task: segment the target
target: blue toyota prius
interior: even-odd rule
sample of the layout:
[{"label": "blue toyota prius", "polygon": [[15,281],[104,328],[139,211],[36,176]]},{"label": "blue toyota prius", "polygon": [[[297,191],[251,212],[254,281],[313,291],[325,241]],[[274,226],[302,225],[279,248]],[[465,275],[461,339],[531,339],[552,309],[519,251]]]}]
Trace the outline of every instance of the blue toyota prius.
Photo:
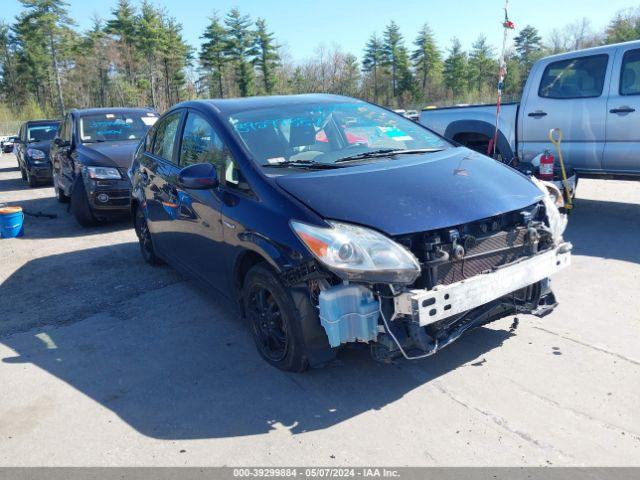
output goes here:
[{"label": "blue toyota prius", "polygon": [[343,345],[353,342],[367,343],[375,360],[414,359],[434,354],[468,330],[514,313],[549,314],[557,304],[548,277],[569,264],[571,245],[562,239],[567,220],[558,208],[564,201],[556,187],[527,177],[497,161],[450,142],[422,126],[388,110],[363,101],[335,95],[299,95],[182,102],[166,112],[148,132],[135,153],[129,173],[133,187],[131,208],[143,258],[152,265],[164,260],[211,291],[229,299],[249,325],[261,357],[282,370],[299,371],[331,361]]}]

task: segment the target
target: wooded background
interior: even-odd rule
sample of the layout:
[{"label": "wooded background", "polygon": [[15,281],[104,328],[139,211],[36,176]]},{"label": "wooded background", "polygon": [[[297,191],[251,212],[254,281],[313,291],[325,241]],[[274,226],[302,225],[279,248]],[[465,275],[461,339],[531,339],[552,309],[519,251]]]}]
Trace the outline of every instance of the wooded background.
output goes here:
[{"label": "wooded background", "polygon": [[[373,33],[365,44],[360,58],[335,46],[319,45],[313,58],[300,62],[292,60],[264,18],[254,19],[235,8],[223,14],[214,13],[201,37],[202,45],[197,49],[183,40],[181,25],[162,8],[146,0],[136,4],[129,0],[119,0],[108,19],[94,18],[91,30],[80,32],[69,14],[64,0],[21,0],[23,9],[13,23],[0,22],[0,122],[22,119],[56,117],[68,109],[102,106],[151,106],[162,112],[174,104],[188,99],[316,92],[327,92],[354,96],[392,107],[420,108],[426,105],[480,102],[494,102],[498,68],[498,48],[488,44],[480,34],[469,52],[465,51],[456,38],[447,46],[438,45],[428,24],[408,38],[392,20],[380,35]],[[530,68],[537,59],[548,54],[640,38],[640,7],[618,12],[604,31],[593,31],[588,19],[577,20],[543,39],[535,26],[528,25],[517,30],[507,55],[506,100],[518,99]]]}]

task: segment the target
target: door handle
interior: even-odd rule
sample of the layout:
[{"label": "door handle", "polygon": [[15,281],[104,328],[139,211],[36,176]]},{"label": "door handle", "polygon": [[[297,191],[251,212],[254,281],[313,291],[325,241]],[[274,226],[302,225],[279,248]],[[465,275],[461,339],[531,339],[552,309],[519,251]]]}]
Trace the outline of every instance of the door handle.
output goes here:
[{"label": "door handle", "polygon": [[547,115],[547,113],[542,111],[536,111],[528,114],[529,117],[539,118],[543,117]]},{"label": "door handle", "polygon": [[616,108],[610,110],[610,113],[616,114],[620,114],[629,113],[635,112],[635,109],[627,106],[624,106]]}]

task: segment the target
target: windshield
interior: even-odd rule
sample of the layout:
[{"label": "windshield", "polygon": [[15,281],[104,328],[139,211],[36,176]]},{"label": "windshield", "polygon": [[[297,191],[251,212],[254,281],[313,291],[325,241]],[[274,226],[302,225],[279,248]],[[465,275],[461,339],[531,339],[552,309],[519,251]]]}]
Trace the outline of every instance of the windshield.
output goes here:
[{"label": "windshield", "polygon": [[[229,121],[256,161],[263,165],[308,162],[327,164],[339,163],[354,156],[366,158],[368,152],[415,150],[440,150],[451,146],[448,142],[418,124],[379,107],[361,102],[350,103],[302,104],[244,111],[230,116]],[[388,159],[388,155],[376,157],[377,161]]]},{"label": "windshield", "polygon": [[28,127],[27,132],[28,143],[35,142],[49,141],[54,138],[57,132],[60,123],[56,122],[55,123],[45,124],[35,124]]},{"label": "windshield", "polygon": [[112,113],[89,115],[85,115],[80,118],[80,138],[83,143],[136,140],[141,139],[152,125],[157,121],[157,114],[150,112],[138,112],[130,113],[124,112],[122,113]]}]

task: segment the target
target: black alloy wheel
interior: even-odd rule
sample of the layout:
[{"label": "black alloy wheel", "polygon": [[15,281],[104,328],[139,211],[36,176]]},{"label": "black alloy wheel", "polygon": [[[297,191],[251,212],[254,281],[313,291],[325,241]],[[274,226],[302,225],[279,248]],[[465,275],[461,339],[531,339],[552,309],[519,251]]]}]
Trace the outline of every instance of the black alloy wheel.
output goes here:
[{"label": "black alloy wheel", "polygon": [[241,297],[242,301],[243,313],[249,322],[251,331],[259,354],[270,364],[281,370],[295,372],[302,372],[308,368],[308,360],[303,339],[301,323],[304,316],[309,314],[294,299],[291,292],[282,283],[274,271],[265,263],[258,263],[249,270],[244,278]]},{"label": "black alloy wheel", "polygon": [[257,285],[250,291],[250,305],[251,309],[248,313],[252,323],[252,328],[260,351],[265,358],[272,362],[279,362],[286,358],[289,342],[287,334],[286,325],[283,320],[281,309],[274,297],[273,293],[263,286]]}]

